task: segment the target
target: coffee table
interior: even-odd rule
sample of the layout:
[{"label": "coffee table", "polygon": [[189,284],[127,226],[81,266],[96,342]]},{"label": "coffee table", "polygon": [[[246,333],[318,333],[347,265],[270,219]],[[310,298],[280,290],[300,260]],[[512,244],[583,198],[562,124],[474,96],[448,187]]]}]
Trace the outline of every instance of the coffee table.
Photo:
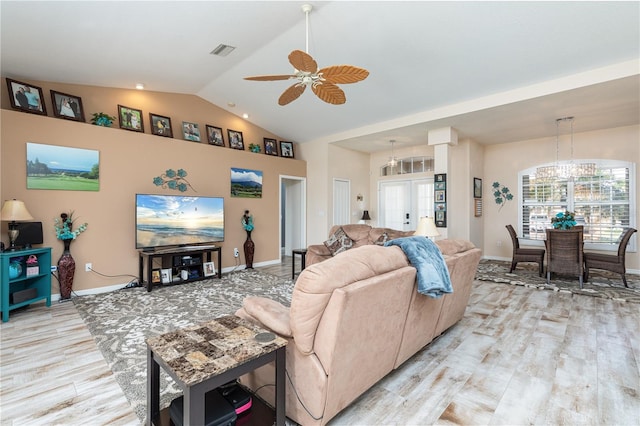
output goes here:
[{"label": "coffee table", "polygon": [[285,354],[287,341],[275,334],[270,341],[262,341],[268,331],[246,320],[230,315],[197,325],[188,327],[147,339],[147,425],[160,424],[160,399],[159,390],[161,366],[175,381],[182,388],[184,397],[183,425],[203,425],[205,421],[205,393],[257,368],[275,360],[276,364],[276,425],[285,425]]}]

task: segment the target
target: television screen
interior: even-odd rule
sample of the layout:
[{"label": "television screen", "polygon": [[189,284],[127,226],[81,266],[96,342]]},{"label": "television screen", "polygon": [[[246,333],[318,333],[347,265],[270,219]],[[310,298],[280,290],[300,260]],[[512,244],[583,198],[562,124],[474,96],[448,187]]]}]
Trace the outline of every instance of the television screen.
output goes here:
[{"label": "television screen", "polygon": [[224,241],[224,198],[217,197],[169,195],[136,194],[136,249],[148,249],[166,246],[182,246],[204,244]]}]

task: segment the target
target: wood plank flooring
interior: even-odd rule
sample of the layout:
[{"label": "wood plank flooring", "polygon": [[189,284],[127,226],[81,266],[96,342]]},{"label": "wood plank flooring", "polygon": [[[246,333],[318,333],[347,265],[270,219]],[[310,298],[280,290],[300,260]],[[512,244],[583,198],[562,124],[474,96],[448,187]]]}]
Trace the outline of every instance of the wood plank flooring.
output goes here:
[{"label": "wood plank flooring", "polygon": [[[640,305],[596,298],[476,281],[464,319],[368,391],[335,418],[330,425],[429,425],[433,424],[506,425],[534,424],[571,425],[640,425]],[[12,312],[10,322],[2,324],[0,345],[0,422],[3,426],[26,425],[135,425],[139,423],[72,303],[54,303],[50,309],[39,303],[25,310]],[[291,275],[291,257],[283,257],[283,264],[260,268],[265,272],[289,279]]]}]

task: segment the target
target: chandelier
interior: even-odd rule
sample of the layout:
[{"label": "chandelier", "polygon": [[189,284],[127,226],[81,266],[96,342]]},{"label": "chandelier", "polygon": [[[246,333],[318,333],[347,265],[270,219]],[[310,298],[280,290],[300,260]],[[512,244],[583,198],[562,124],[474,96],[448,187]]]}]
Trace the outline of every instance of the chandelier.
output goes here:
[{"label": "chandelier", "polygon": [[[574,118],[573,116],[556,119],[556,161],[554,165],[549,166],[537,167],[535,175],[537,180],[548,181],[562,179],[572,180],[575,178],[593,176],[596,174],[596,163],[575,163],[573,160],[573,122]],[[570,123],[571,146],[569,163],[560,164],[558,160],[559,152],[559,124],[568,120]]]}]

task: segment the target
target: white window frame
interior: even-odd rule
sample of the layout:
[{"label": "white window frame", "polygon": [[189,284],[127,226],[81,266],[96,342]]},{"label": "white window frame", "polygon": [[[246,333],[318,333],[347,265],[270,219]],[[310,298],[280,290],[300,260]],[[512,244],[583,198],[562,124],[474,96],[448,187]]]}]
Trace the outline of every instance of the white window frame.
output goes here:
[{"label": "white window frame", "polygon": [[[636,163],[623,161],[599,159],[600,160],[576,160],[575,163],[586,162],[592,162],[596,164],[597,168],[627,168],[629,171],[629,226],[637,229],[636,190]],[[518,176],[518,235],[524,236],[524,227],[523,218],[526,205],[523,199],[524,190],[523,185],[523,177],[534,174],[537,166],[536,166],[519,171]],[[611,251],[617,251],[618,247],[618,243],[599,243],[585,242],[584,249],[592,250]],[[566,203],[568,211],[574,211],[575,202],[574,197],[574,184],[570,180],[567,184],[567,198]],[[528,245],[539,246],[544,247],[544,241],[539,239],[531,239],[522,237],[521,240],[526,240]],[[637,238],[634,234],[630,241],[627,251],[634,252],[637,250]],[[568,162],[559,162],[560,165],[570,163]]]}]

